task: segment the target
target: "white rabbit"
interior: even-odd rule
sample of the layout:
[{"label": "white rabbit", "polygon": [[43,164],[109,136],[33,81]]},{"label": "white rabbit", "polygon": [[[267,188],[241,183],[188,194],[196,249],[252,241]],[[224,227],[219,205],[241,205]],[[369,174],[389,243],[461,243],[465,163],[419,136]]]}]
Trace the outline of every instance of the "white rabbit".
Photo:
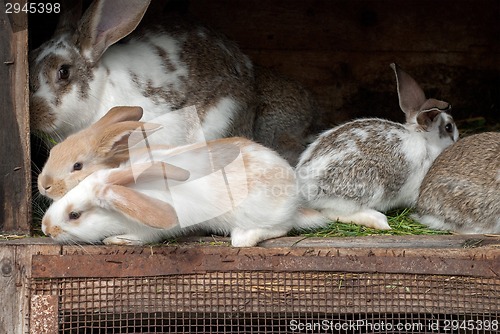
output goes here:
[{"label": "white rabbit", "polygon": [[195,144],[164,150],[151,150],[155,163],[138,162],[116,168],[99,170],[89,175],[49,207],[42,221],[42,231],[60,243],[76,242],[136,245],[154,242],[192,230],[201,230],[219,233],[230,233],[233,246],[240,247],[253,246],[262,240],[283,236],[293,228],[305,228],[324,225],[328,219],[311,209],[302,208],[300,195],[297,190],[294,172],[287,162],[273,151],[244,138],[228,138],[208,142],[206,146]]},{"label": "white rabbit", "polygon": [[445,150],[434,162],[422,183],[416,207],[417,213],[414,218],[431,228],[449,230],[461,233],[500,233],[500,132],[487,132],[466,137]]},{"label": "white rabbit", "polygon": [[[308,97],[308,93],[299,85],[275,76],[266,76],[264,69],[258,71],[257,78],[251,61],[236,45],[213,31],[201,26],[167,17],[163,25],[136,29],[150,2],[139,0],[122,1],[114,0],[95,0],[80,20],[78,8],[82,5],[76,4],[64,11],[54,36],[30,54],[30,98],[31,128],[48,134],[58,141],[94,123],[113,107],[119,105],[141,106],[145,110],[143,121],[154,121],[169,129],[157,140],[162,144],[179,145],[232,136],[242,136],[268,144],[294,164],[304,147],[315,116],[315,105],[307,99],[297,98],[297,94]],[[196,107],[196,119],[175,111],[187,107]],[[202,129],[195,138],[188,138],[186,132],[199,125]],[[301,121],[290,124],[291,118]]]},{"label": "white rabbit", "polygon": [[446,112],[451,106],[445,102],[426,98],[424,92],[412,78],[395,64],[390,64],[396,75],[399,104],[406,116],[406,125],[376,118],[355,120],[322,133],[316,141],[312,143],[302,155],[296,169],[299,188],[308,205],[331,219],[354,223],[380,229],[390,229],[385,215],[379,212],[402,206],[415,206],[420,185],[425,175],[435,158],[447,147],[458,139],[458,132],[451,116]]}]

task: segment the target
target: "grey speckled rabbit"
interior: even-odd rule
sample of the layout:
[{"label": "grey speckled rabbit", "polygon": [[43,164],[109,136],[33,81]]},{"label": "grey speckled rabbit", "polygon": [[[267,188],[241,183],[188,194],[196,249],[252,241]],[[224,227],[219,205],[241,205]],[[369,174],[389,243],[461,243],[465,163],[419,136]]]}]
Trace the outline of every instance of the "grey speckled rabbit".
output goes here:
[{"label": "grey speckled rabbit", "polygon": [[462,139],[447,149],[437,158],[423,181],[417,205],[417,219],[424,224],[432,228],[450,230],[462,233],[500,233],[500,133],[489,132],[470,136]]},{"label": "grey speckled rabbit", "polygon": [[[214,31],[187,21],[169,17],[160,25],[149,25],[136,29],[148,7],[149,1],[137,0],[122,1],[114,0],[95,0],[80,19],[81,5],[76,1],[71,3],[72,9],[66,7],[53,37],[30,54],[30,109],[32,128],[45,133],[57,140],[62,140],[97,121],[114,106],[140,106],[144,109],[143,122],[153,120],[168,129],[158,141],[162,144],[179,145],[232,136],[243,136],[267,144],[289,159],[294,165],[305,144],[306,130],[314,116],[307,99],[301,99],[305,90],[295,83],[259,74],[248,57],[233,43]],[[196,106],[197,117],[188,117],[175,111]],[[186,133],[194,128],[201,128],[196,138],[190,138]],[[290,127],[292,119],[300,120]]]},{"label": "grey speckled rabbit", "polygon": [[458,132],[451,116],[445,112],[451,106],[446,102],[426,98],[424,93],[415,80],[392,63],[396,76],[400,107],[406,115],[406,124],[401,124],[377,118],[356,120],[324,132],[302,155],[296,169],[300,190],[310,207],[315,208],[331,219],[354,223],[380,229],[390,229],[386,216],[378,211],[384,211],[397,207],[415,205],[420,184],[435,158],[447,147],[458,139]]}]

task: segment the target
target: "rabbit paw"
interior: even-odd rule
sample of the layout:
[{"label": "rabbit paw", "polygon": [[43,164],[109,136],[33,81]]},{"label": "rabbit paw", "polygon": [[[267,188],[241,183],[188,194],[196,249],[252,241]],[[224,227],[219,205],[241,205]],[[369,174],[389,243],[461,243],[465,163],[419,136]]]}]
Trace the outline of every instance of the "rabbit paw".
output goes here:
[{"label": "rabbit paw", "polygon": [[231,242],[233,247],[251,247],[255,246],[260,242],[264,240],[280,237],[286,235],[288,232],[288,230],[274,229],[275,230],[261,229],[257,228],[257,229],[246,230],[239,228],[235,228],[231,233]]},{"label": "rabbit paw", "polygon": [[352,214],[344,215],[333,214],[328,214],[328,217],[334,220],[345,222],[350,222],[358,225],[362,225],[368,227],[376,229],[385,230],[390,230],[391,228],[388,223],[387,217],[383,214],[375,210],[369,209],[365,209]]},{"label": "rabbit paw", "polygon": [[112,236],[104,239],[103,242],[106,245],[122,245],[137,246],[142,245],[145,243],[136,237],[138,236],[130,235],[119,235],[117,236]]}]

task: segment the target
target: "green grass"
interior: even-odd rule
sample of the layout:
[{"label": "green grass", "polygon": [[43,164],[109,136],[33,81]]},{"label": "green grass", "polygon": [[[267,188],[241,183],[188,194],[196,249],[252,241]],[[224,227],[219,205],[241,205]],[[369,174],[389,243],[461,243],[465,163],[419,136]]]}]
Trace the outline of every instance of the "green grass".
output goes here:
[{"label": "green grass", "polygon": [[[412,211],[408,209],[390,211],[387,215],[392,230],[377,230],[352,224],[340,222],[332,222],[325,228],[307,231],[293,231],[290,235],[310,237],[342,237],[357,236],[380,235],[436,235],[451,234],[446,231],[439,231],[430,229],[412,219],[411,216]],[[475,133],[489,131],[500,131],[500,123],[490,124],[482,117],[477,117],[459,121],[457,124],[460,130],[461,138]],[[48,206],[48,202],[40,196],[35,196],[33,203],[33,235],[38,236],[43,235],[40,225],[43,214]],[[48,136],[45,140],[50,142],[55,145],[56,141]]]},{"label": "green grass", "polygon": [[370,228],[349,223],[337,222],[332,222],[325,228],[318,229],[307,231],[294,231],[291,235],[299,235],[307,237],[349,237],[358,236],[381,235],[438,235],[451,234],[447,231],[432,230],[411,218],[412,211],[409,209],[402,209],[400,210],[395,210],[387,213],[389,225],[391,226],[392,230],[378,230]]}]

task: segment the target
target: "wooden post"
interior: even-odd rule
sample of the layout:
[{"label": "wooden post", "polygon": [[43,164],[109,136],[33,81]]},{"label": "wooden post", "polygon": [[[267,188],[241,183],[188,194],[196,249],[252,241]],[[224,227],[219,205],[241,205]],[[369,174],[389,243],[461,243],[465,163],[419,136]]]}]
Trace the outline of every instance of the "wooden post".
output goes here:
[{"label": "wooden post", "polygon": [[[50,333],[56,333],[57,323],[54,319],[57,318],[56,307],[54,302],[55,296],[39,296],[35,297],[30,295],[31,263],[33,254],[49,254],[54,255],[60,253],[60,246],[52,243],[48,238],[39,238],[35,239],[25,239],[29,242],[23,240],[13,241],[0,241],[0,333],[10,333],[14,334],[33,333],[41,334]],[[29,321],[33,322],[32,327]]]},{"label": "wooden post", "polygon": [[[31,188],[29,130],[29,117],[28,106],[29,100],[28,77],[28,46],[27,17],[26,13],[10,14],[6,13],[6,0],[0,0],[0,111],[1,115],[0,128],[0,233],[15,233],[26,234],[30,232],[31,212]],[[26,0],[16,1],[22,7]]]}]

